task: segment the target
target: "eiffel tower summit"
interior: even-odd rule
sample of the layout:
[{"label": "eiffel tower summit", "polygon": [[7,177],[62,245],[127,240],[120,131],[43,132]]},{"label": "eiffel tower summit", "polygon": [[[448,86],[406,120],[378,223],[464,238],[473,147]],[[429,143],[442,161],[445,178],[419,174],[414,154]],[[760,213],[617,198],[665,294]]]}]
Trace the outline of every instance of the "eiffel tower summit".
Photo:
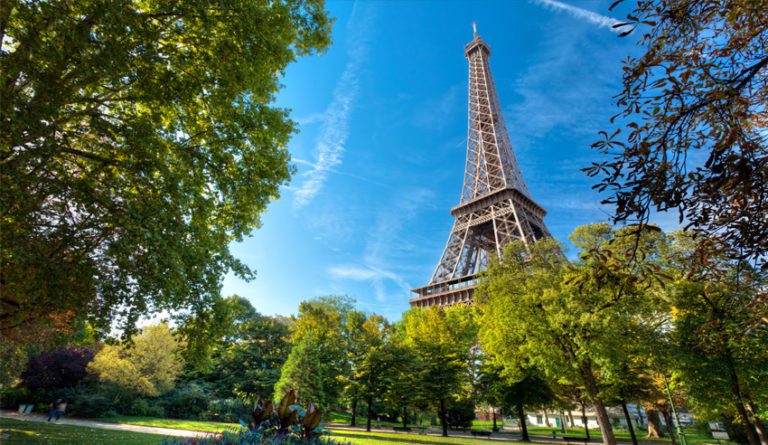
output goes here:
[{"label": "eiffel tower summit", "polygon": [[449,305],[472,302],[479,272],[486,269],[492,256],[501,256],[504,246],[514,240],[520,239],[527,244],[551,235],[543,222],[546,211],[531,197],[523,179],[504,121],[498,96],[489,65],[490,47],[477,33],[476,26],[473,22],[474,39],[465,46],[465,55],[469,63],[468,126],[467,153],[463,185],[459,204],[450,210],[455,219],[445,249],[428,285],[411,290],[418,295],[410,300],[411,306]]}]

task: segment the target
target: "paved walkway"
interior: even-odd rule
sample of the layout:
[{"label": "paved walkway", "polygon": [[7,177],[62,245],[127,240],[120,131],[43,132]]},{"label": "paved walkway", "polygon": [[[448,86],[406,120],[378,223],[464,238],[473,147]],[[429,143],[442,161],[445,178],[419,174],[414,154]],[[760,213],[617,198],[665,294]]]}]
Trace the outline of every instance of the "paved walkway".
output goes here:
[{"label": "paved walkway", "polygon": [[[78,426],[111,430],[127,431],[141,433],[154,434],[166,436],[185,437],[200,437],[209,435],[212,433],[197,431],[192,431],[166,428],[121,424],[73,418],[64,416],[57,421],[50,421],[57,424]],[[47,415],[43,415],[35,413],[31,414],[20,414],[16,411],[0,410],[0,418],[5,418],[23,421],[38,422],[47,422]]]}]

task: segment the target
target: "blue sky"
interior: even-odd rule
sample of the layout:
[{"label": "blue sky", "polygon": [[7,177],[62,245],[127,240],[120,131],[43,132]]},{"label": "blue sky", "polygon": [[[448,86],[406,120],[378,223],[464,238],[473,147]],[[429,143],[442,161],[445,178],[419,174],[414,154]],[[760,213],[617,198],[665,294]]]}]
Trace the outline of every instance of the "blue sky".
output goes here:
[{"label": "blue sky", "polygon": [[597,158],[588,148],[615,110],[612,97],[620,89],[621,59],[638,50],[632,37],[620,39],[610,25],[624,13],[607,11],[611,1],[559,2],[553,0],[468,2],[437,1],[329,2],[327,8],[335,18],[332,48],[322,55],[300,59],[286,70],[278,105],[289,108],[301,129],[288,146],[298,171],[278,201],[271,204],[260,229],[242,243],[232,245],[232,252],[257,271],[256,279],[247,283],[232,276],[225,277],[222,293],[246,296],[262,314],[295,314],[300,301],[321,295],[338,294],[353,296],[361,309],[382,314],[395,321],[408,306],[409,289],[428,283],[452,225],[450,209],[458,203],[464,169],[467,128],[467,65],[462,48],[472,37],[471,22],[476,20],[479,33],[493,49],[490,61],[507,124],[522,172],[532,196],[549,212],[545,222],[555,237],[564,242],[577,225],[607,220],[609,209],[599,206],[600,196],[590,188],[594,181],[578,170]]}]

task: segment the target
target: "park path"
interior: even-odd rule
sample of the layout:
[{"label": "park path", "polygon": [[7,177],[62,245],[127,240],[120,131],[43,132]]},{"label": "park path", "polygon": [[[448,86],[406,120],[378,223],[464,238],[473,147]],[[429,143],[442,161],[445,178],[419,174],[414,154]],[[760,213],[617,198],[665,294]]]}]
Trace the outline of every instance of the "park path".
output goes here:
[{"label": "park path", "polygon": [[[166,428],[112,423],[66,417],[62,417],[57,421],[51,421],[52,423],[102,429],[123,431],[180,437],[201,437],[213,434],[208,432],[183,430]],[[16,411],[4,410],[0,410],[0,418],[12,419],[16,420],[47,423],[47,415],[35,414],[20,414]]]}]

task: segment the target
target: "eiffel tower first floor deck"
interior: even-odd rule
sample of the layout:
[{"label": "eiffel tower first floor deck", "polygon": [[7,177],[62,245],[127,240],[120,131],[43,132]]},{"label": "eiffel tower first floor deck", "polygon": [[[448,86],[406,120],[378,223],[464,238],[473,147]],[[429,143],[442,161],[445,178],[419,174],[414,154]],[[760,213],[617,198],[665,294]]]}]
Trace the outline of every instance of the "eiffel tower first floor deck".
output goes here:
[{"label": "eiffel tower first floor deck", "polygon": [[457,304],[471,304],[478,281],[476,274],[466,276],[457,278],[436,283],[431,283],[425,286],[411,290],[418,295],[408,301],[412,307],[426,307],[435,305],[440,306],[449,306]]}]

